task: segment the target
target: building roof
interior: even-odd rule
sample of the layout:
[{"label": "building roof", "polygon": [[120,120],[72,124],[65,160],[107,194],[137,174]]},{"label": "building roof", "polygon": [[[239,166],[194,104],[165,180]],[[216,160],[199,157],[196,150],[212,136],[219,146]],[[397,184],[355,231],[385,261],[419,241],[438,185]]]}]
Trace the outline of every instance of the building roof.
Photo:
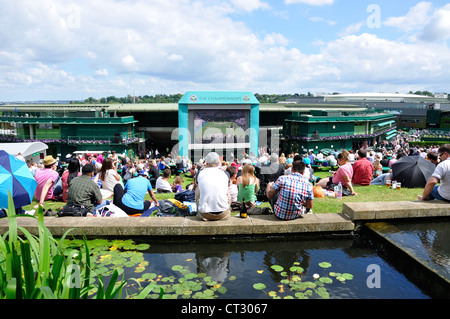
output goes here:
[{"label": "building roof", "polygon": [[411,94],[387,93],[352,93],[348,94],[344,94],[324,95],[324,101],[329,102],[335,101],[358,102],[398,102],[421,103],[439,103],[448,102],[448,100],[444,98],[437,98],[428,96]]},{"label": "building roof", "polygon": [[26,157],[38,152],[48,149],[47,145],[41,142],[34,142],[30,143],[0,143],[0,149],[5,151],[10,154],[14,156],[17,156],[20,152],[23,157]]},{"label": "building roof", "polygon": [[[178,103],[147,103],[125,104],[113,103],[111,104],[39,104],[17,105],[0,105],[0,112],[65,112],[88,111],[108,111],[109,114],[117,113],[162,112],[178,112]],[[307,112],[310,110],[331,110],[337,109],[341,111],[362,111],[366,109],[358,105],[340,104],[324,103],[326,104],[301,104],[281,103],[260,103],[260,112]]]}]

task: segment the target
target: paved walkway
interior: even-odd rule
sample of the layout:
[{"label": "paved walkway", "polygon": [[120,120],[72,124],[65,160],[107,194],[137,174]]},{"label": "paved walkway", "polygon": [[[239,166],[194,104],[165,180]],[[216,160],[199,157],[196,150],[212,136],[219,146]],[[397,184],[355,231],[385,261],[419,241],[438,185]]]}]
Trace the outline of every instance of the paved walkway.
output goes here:
[{"label": "paved walkway", "polygon": [[[244,236],[259,235],[293,234],[312,233],[340,233],[344,232],[351,233],[355,227],[355,222],[361,222],[365,220],[379,220],[397,218],[417,218],[439,216],[450,216],[450,204],[436,201],[430,202],[405,202],[344,203],[342,213],[316,214],[304,215],[303,218],[292,221],[282,221],[271,215],[260,215],[250,216],[246,219],[242,219],[237,216],[232,217],[227,220],[217,221],[204,221],[197,217],[137,217],[115,218],[66,217],[62,218],[54,217],[45,217],[45,225],[55,237],[60,236],[73,227],[72,235],[127,237],[134,236],[225,236],[240,235]],[[18,225],[24,227],[33,234],[37,234],[38,228],[36,218],[18,218]],[[0,222],[0,233],[4,234],[9,228],[8,220],[3,218]]]}]

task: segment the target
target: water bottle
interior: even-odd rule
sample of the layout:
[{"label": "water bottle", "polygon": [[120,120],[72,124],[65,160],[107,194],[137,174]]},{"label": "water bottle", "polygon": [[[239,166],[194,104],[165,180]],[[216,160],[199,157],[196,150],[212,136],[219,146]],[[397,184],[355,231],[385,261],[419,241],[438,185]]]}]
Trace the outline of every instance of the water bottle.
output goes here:
[{"label": "water bottle", "polygon": [[337,190],[336,195],[338,199],[341,199],[342,197],[342,193],[343,187],[340,181],[337,187]]}]

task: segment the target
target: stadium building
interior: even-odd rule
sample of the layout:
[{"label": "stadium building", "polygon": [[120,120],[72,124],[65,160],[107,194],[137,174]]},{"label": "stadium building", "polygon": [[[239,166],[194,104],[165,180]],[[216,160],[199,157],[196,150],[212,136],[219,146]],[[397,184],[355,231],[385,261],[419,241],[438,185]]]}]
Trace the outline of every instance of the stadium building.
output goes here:
[{"label": "stadium building", "polygon": [[285,152],[294,151],[319,150],[325,148],[354,148],[360,145],[372,145],[381,140],[394,137],[396,128],[404,127],[413,117],[406,117],[407,112],[426,112],[419,126],[450,127],[447,115],[445,99],[440,101],[414,96],[413,100],[391,99],[384,95],[384,103],[379,95],[376,100],[370,98],[370,94],[351,99],[339,95],[305,98],[277,103],[259,103],[252,93],[235,91],[190,91],[183,95],[178,103],[126,104],[113,103],[75,104],[0,104],[0,142],[43,142],[49,146],[47,153],[56,156],[64,156],[75,151],[109,151],[126,152],[130,157],[141,156],[148,150],[158,150],[160,154],[175,153],[193,158],[211,150],[221,152],[226,159],[243,151],[257,154],[262,147]]}]

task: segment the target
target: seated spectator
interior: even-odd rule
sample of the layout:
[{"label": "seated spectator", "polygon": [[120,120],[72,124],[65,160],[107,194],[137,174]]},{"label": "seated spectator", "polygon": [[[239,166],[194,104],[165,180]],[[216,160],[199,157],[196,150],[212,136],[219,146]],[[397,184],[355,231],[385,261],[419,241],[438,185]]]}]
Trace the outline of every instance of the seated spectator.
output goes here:
[{"label": "seated spectator", "polygon": [[231,202],[237,202],[238,189],[237,186],[237,168],[234,166],[227,166],[226,170],[228,173],[230,177],[230,184],[228,188],[229,194],[230,194]]},{"label": "seated spectator", "polygon": [[95,168],[92,164],[88,163],[83,166],[82,171],[82,175],[74,178],[70,181],[69,186],[69,190],[67,202],[66,206],[77,205],[81,205],[88,209],[90,213],[94,212],[95,207],[102,203],[102,195],[98,186],[92,179],[95,172]]},{"label": "seated spectator", "polygon": [[320,180],[317,184],[317,186],[320,186],[325,189],[332,184],[338,184],[340,181],[344,188],[345,187],[349,188],[352,195],[358,195],[354,191],[351,181],[353,174],[353,170],[352,165],[349,160],[349,152],[345,150],[342,150],[337,157],[338,164],[340,165],[339,169],[333,173],[333,176],[324,178]]},{"label": "seated spectator", "polygon": [[376,158],[378,159],[375,159],[373,166],[374,166],[375,176],[377,177],[383,174],[383,168],[381,164],[380,159]]},{"label": "seated spectator", "polygon": [[149,162],[149,166],[148,177],[153,188],[154,187],[155,189],[156,185],[156,181],[160,176],[160,171],[154,159],[151,159]]},{"label": "seated spectator", "polygon": [[428,180],[423,191],[423,195],[418,195],[418,200],[442,200],[450,203],[450,144],[445,144],[439,148],[439,157],[441,161],[436,167],[432,175]]},{"label": "seated spectator", "polygon": [[266,193],[276,217],[282,220],[293,220],[301,217],[304,209],[311,209],[313,205],[313,201],[314,197],[312,184],[302,176],[305,168],[303,161],[295,161],[293,164],[293,169],[291,175],[284,175],[278,178],[276,182],[272,182],[267,185]]},{"label": "seated spectator", "polygon": [[158,167],[160,171],[164,171],[166,169],[170,169],[170,167],[166,164],[165,159],[165,158],[166,157],[162,156],[159,162]]},{"label": "seated spectator", "polygon": [[237,200],[238,202],[242,202],[244,198],[246,202],[250,202],[255,205],[257,199],[256,194],[259,188],[259,181],[256,177],[254,173],[254,168],[252,164],[248,164],[242,167],[242,175],[237,178],[238,193]]},{"label": "seated spectator", "polygon": [[35,175],[35,179],[37,182],[37,186],[34,194],[40,205],[42,206],[44,201],[53,199],[57,201],[62,194],[62,182],[59,175],[56,171],[56,160],[50,154],[44,158],[43,162],[44,168],[36,170]]},{"label": "seated spectator", "polygon": [[160,193],[168,193],[172,192],[172,188],[169,182],[168,181],[171,175],[171,171],[169,168],[165,168],[163,172],[163,175],[159,177],[156,181],[156,185],[155,187],[157,192]]},{"label": "seated spectator", "polygon": [[159,203],[153,192],[152,187],[148,179],[144,177],[136,172],[133,172],[132,178],[126,183],[124,188],[120,183],[115,185],[114,190],[113,204],[120,208],[129,215],[141,214],[150,208],[152,202],[145,200],[145,196],[147,191],[157,207]]},{"label": "seated spectator", "polygon": [[97,183],[100,178],[101,184],[101,188],[107,191],[112,193],[116,184],[121,182],[121,179],[113,163],[113,159],[109,157],[105,159],[104,159],[99,173],[96,176],[94,180]]},{"label": "seated spectator", "polygon": [[431,151],[427,153],[426,159],[436,165],[440,164],[439,163],[439,161],[438,154],[432,151]]},{"label": "seated spectator", "polygon": [[314,171],[311,165],[310,159],[306,157],[307,158],[303,158],[303,161],[305,165],[305,168],[303,174],[302,174],[304,178],[310,182],[312,182],[314,179]]},{"label": "seated spectator", "polygon": [[220,220],[229,217],[231,212],[231,201],[228,189],[230,178],[227,172],[219,168],[220,159],[218,153],[212,152],[205,157],[205,167],[199,171],[195,179],[196,186],[195,188],[197,209],[199,216],[205,220]]},{"label": "seated spectator", "polygon": [[75,177],[77,177],[81,175],[81,165],[79,160],[75,157],[71,157],[68,162],[68,168],[63,174],[61,177],[62,183],[62,201],[67,202],[68,197],[69,185],[70,181]]},{"label": "seated spectator", "polygon": [[182,191],[182,184],[184,181],[181,176],[176,176],[174,181],[171,187],[173,193],[177,193],[181,191]]},{"label": "seated spectator", "polygon": [[354,162],[353,167],[353,172],[352,183],[359,185],[366,186],[370,185],[374,172],[374,167],[372,163],[367,159],[367,152],[364,148],[357,151],[359,159]]}]

